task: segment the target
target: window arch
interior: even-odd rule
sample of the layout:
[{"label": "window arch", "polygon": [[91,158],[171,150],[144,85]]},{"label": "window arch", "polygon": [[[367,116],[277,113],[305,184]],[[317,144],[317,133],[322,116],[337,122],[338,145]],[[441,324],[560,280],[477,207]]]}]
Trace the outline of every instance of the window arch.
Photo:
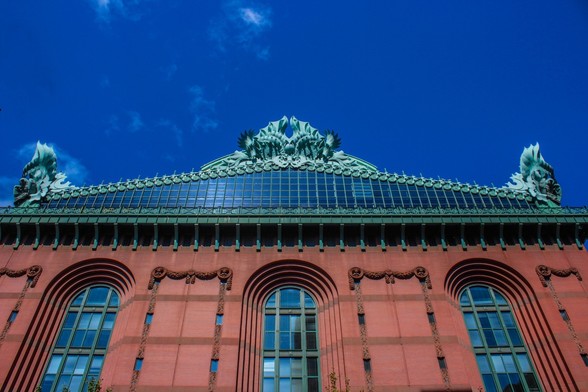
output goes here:
[{"label": "window arch", "polygon": [[98,381],[119,306],[119,296],[113,288],[106,286],[93,286],[85,289],[78,293],[70,303],[56,340],[53,347],[40,385],[42,392],[62,391],[65,387],[70,391],[87,391],[89,383],[92,379]]},{"label": "window arch", "polygon": [[486,391],[490,392],[509,391],[541,391],[535,371],[529,357],[509,304],[502,294],[489,286],[469,286],[460,295],[460,305]]},{"label": "window arch", "polygon": [[264,321],[262,387],[262,392],[296,392],[301,391],[320,392],[317,314],[317,308],[315,300],[304,290],[293,287],[285,287],[276,290],[267,299],[264,306]]}]

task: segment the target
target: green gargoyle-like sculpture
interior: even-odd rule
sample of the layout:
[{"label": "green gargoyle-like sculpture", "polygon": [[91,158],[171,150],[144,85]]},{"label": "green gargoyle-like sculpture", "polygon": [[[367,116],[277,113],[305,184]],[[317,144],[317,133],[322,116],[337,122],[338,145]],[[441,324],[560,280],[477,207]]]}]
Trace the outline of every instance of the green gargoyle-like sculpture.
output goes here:
[{"label": "green gargoyle-like sculpture", "polygon": [[15,207],[25,207],[39,205],[49,192],[59,192],[67,189],[74,188],[69,182],[64,182],[66,178],[65,174],[57,171],[57,158],[53,148],[47,145],[37,142],[36,149],[32,159],[24,168],[19,184],[14,187],[14,203]]},{"label": "green gargoyle-like sculpture", "polygon": [[[238,140],[238,146],[243,149],[202,166],[202,170],[235,168],[242,165],[252,164],[262,162],[270,162],[281,167],[299,167],[304,164],[329,164],[343,168],[370,170],[374,171],[377,169],[372,165],[355,157],[346,154],[342,151],[334,151],[342,144],[339,137],[334,131],[326,130],[324,136],[307,122],[301,121],[292,116],[290,120],[285,116],[280,120],[271,122],[265,127],[260,129],[257,135],[253,130],[243,131]],[[289,124],[294,132],[290,138],[285,134]]]},{"label": "green gargoyle-like sculpture", "polygon": [[512,183],[507,183],[506,186],[511,189],[518,191],[525,192],[531,196],[538,207],[557,207],[561,205],[561,187],[556,181],[553,167],[544,160],[541,154],[539,144],[537,143],[524,149],[520,159],[520,172],[516,173],[511,176]]}]

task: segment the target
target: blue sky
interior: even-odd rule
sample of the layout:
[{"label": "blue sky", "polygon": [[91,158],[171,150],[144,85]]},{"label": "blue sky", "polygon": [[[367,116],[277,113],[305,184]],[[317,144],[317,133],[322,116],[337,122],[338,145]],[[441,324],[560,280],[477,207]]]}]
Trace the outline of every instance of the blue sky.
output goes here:
[{"label": "blue sky", "polygon": [[0,130],[3,140],[0,152],[0,204],[11,203],[13,189],[38,140],[54,145],[59,155],[59,166],[77,186],[189,171],[236,149],[237,136],[245,129],[258,129],[287,114],[309,122],[322,131],[332,128],[340,134],[343,151],[370,161],[381,170],[502,186],[517,169],[522,148],[538,141],[563,190],[563,205],[588,205],[585,156],[588,121],[588,2],[581,0],[557,1],[403,1],[351,2],[283,1],[81,0],[25,1],[4,1],[0,13]]}]

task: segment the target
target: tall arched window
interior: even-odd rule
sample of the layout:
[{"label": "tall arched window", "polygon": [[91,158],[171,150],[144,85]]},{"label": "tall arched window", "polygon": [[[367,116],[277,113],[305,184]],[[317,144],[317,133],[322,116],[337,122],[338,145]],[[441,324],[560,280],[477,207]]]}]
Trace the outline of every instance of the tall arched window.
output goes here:
[{"label": "tall arched window", "polygon": [[296,288],[280,288],[271,294],[267,300],[264,307],[263,371],[263,383],[262,388],[263,392],[320,392],[319,373],[319,361],[316,302],[306,291]]},{"label": "tall arched window", "polygon": [[78,294],[70,304],[56,341],[52,349],[50,357],[41,382],[41,392],[49,392],[67,390],[73,392],[87,390],[89,382],[93,379],[98,381],[119,305],[119,297],[113,288],[103,286],[93,286],[85,289]]},{"label": "tall arched window", "polygon": [[510,392],[519,391],[541,391],[537,378],[509,304],[502,294],[490,287],[484,286],[472,286],[465,289],[460,296],[460,304],[482,378],[487,392],[506,391]]}]

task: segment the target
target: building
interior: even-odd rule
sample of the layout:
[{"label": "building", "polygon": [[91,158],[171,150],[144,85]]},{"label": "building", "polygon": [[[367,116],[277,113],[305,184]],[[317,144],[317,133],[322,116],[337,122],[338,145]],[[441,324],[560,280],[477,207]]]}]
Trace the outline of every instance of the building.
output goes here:
[{"label": "building", "polygon": [[244,132],[239,139],[240,150],[212,162],[196,172],[80,188],[70,185],[58,170],[52,148],[39,144],[15,191],[15,207],[0,211],[0,320],[7,320],[0,336],[0,379],[1,391],[47,391],[78,390],[93,379],[116,391],[323,391],[331,388],[369,391],[587,391],[588,292],[583,281],[588,260],[584,247],[588,209],[560,207],[561,191],[551,166],[544,161],[537,144],[523,150],[519,170],[502,189],[382,172],[368,162],[339,151],[340,139],[333,131],[322,134],[306,122],[284,118],[256,132]]}]

